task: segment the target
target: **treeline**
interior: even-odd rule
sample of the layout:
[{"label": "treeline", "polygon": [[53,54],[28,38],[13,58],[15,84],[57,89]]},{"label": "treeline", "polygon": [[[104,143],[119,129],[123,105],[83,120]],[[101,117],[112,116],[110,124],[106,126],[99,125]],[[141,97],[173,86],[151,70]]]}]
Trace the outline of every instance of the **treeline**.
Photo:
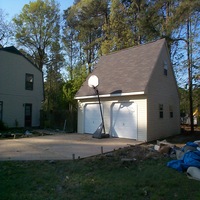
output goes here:
[{"label": "treeline", "polygon": [[[181,91],[187,91],[192,95],[188,95],[187,102],[193,102],[192,92],[195,88],[195,97],[199,98],[196,92],[200,84],[200,17],[200,0],[134,0],[74,0],[74,5],[65,10],[60,12],[58,2],[54,0],[35,0],[24,6],[20,14],[13,19],[14,26],[10,32],[10,26],[6,26],[5,17],[1,14],[2,21],[0,25],[5,22],[0,36],[1,44],[5,46],[8,33],[12,34],[18,46],[40,69],[44,71],[45,89],[45,95],[44,110],[73,109],[76,107],[74,96],[88,74],[91,73],[100,56],[115,51],[133,46],[142,44],[162,38],[166,38],[172,62],[179,86],[184,89]],[[187,107],[187,112],[191,112],[190,106],[193,110],[194,104]]]}]

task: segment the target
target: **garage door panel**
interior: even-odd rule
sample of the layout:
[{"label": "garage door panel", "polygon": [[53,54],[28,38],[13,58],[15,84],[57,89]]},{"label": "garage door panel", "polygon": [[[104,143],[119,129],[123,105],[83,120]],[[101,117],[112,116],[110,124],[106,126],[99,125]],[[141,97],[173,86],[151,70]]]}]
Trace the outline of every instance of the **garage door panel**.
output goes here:
[{"label": "garage door panel", "polygon": [[101,116],[99,106],[99,104],[88,104],[85,106],[84,115],[85,115],[84,118],[85,119],[84,122],[84,132],[86,133],[93,134],[99,126],[101,123]]},{"label": "garage door panel", "polygon": [[112,120],[111,135],[114,137],[129,138],[133,139],[137,139],[137,105],[134,103],[126,102],[124,103],[115,103],[112,108]]}]

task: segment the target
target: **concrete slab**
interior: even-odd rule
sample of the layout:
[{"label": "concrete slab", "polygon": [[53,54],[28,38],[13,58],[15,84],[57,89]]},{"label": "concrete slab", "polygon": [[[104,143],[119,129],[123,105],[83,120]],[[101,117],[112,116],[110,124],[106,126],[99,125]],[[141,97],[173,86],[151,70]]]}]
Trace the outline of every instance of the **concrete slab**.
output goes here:
[{"label": "concrete slab", "polygon": [[88,157],[96,155],[103,153],[109,152],[129,145],[134,145],[142,143],[142,142],[137,141],[129,139],[113,138],[108,138],[98,139],[92,138],[92,135],[86,134],[57,134],[59,133],[53,135],[33,137],[17,139],[10,139],[0,140],[0,161],[9,160],[68,160]]}]

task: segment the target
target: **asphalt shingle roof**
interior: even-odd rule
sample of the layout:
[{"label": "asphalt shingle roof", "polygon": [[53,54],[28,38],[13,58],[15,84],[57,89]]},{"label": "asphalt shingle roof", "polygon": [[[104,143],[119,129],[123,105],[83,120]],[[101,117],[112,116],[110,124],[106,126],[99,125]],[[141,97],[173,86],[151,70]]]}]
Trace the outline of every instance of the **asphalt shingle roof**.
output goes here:
[{"label": "asphalt shingle roof", "polygon": [[91,75],[96,75],[99,79],[99,84],[98,88],[100,95],[107,94],[115,94],[136,92],[140,92],[144,91],[148,83],[149,79],[158,59],[160,52],[162,48],[165,43],[165,39],[160,39],[160,40],[142,45],[137,46],[118,51],[101,57],[94,70],[87,78],[77,93],[76,98],[80,97],[89,96],[94,96],[94,90],[88,86],[88,80]]}]

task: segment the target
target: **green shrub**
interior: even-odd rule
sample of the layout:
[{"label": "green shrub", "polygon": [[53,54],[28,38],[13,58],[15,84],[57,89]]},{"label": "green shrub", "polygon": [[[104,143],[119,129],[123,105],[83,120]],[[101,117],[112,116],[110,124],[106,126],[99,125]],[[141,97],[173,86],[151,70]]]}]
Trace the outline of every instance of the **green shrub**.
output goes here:
[{"label": "green shrub", "polygon": [[3,121],[1,119],[0,122],[0,130],[3,131],[7,129],[7,128]]}]

